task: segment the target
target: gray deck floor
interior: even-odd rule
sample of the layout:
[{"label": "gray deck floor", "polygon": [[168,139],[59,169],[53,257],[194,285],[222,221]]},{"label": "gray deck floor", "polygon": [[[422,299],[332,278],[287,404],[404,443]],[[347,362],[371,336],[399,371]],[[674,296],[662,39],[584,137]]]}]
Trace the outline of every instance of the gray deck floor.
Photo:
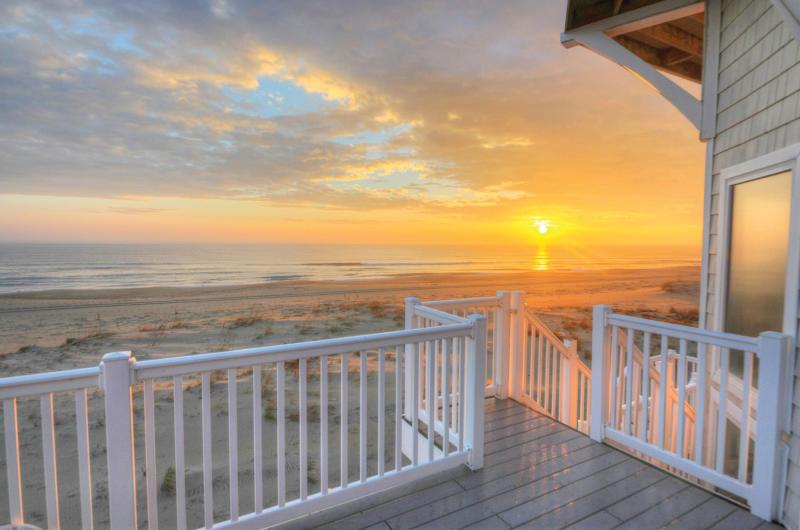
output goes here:
[{"label": "gray deck floor", "polygon": [[475,473],[464,467],[390,490],[282,525],[281,530],[304,528],[388,530],[418,528],[442,529],[461,528],[481,529],[534,528],[608,529],[619,528],[642,530],[661,528],[679,529],[728,529],[735,530],[781,528],[762,521],[735,505],[603,444],[595,443],[586,436],[510,400],[487,399],[486,404],[486,438],[485,467]]}]

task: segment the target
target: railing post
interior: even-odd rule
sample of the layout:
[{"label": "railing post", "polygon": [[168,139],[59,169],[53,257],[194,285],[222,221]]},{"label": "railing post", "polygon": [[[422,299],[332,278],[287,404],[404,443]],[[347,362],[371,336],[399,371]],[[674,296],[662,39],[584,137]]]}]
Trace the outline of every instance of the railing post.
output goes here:
[{"label": "railing post", "polygon": [[591,364],[592,369],[591,398],[590,437],[599,443],[604,437],[604,421],[607,398],[607,390],[605,380],[605,368],[606,340],[607,336],[606,329],[607,317],[610,311],[609,307],[605,305],[595,305],[593,309],[592,353]]},{"label": "railing post", "polygon": [[485,363],[487,336],[486,318],[478,313],[469,316],[469,321],[472,326],[471,336],[467,338],[466,364],[467,368],[466,411],[466,422],[465,429],[466,439],[469,451],[467,466],[474,471],[483,468],[484,438],[484,415],[485,379]]},{"label": "railing post", "polygon": [[512,396],[516,399],[520,399],[522,392],[523,365],[524,327],[525,295],[524,291],[513,291],[511,295],[511,304],[512,324],[510,333],[512,337],[511,341],[512,355],[510,362],[511,370],[509,381]]},{"label": "railing post", "polygon": [[765,332],[760,334],[757,354],[759,360],[757,420],[753,475],[753,499],[750,500],[751,512],[755,515],[769,521],[778,519],[780,515],[781,471],[784,448],[781,441],[781,431],[785,429],[784,422],[787,392],[785,375],[789,362],[791,343],[790,337],[776,332]]},{"label": "railing post", "polygon": [[[413,400],[414,367],[411,361],[413,358],[414,348],[413,344],[405,344],[404,402],[404,413],[408,418],[411,413]],[[404,329],[409,330],[415,328],[414,316],[415,312],[415,306],[421,303],[421,299],[417,297],[407,297],[405,300],[405,318]]]},{"label": "railing post", "polygon": [[132,369],[136,359],[129,352],[117,352],[104,355],[101,364],[101,379],[105,397],[105,422],[107,457],[110,527],[116,529],[133,529],[137,528],[135,459],[133,436],[132,385]]},{"label": "railing post", "polygon": [[577,340],[565,340],[564,345],[568,348],[569,354],[566,358],[562,358],[560,389],[559,389],[560,421],[574,428],[577,428],[577,417],[576,417],[577,405]]},{"label": "railing post", "polygon": [[496,394],[499,399],[507,399],[509,396],[509,365],[511,357],[510,336],[510,324],[511,320],[510,305],[510,293],[506,291],[498,291],[497,295],[499,302],[499,306],[496,314],[498,315],[494,332],[495,383],[497,386]]}]

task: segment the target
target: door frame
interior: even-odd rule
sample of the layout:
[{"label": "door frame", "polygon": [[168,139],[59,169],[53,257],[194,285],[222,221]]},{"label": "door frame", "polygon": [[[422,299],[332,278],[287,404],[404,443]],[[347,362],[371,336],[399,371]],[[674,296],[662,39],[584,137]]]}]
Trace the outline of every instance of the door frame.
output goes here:
[{"label": "door frame", "polygon": [[730,249],[731,221],[731,203],[733,187],[738,184],[770,176],[786,171],[791,171],[792,187],[790,205],[789,236],[786,273],[784,285],[784,309],[782,329],[768,331],[777,331],[791,336],[796,339],[798,323],[798,300],[800,292],[800,143],[788,147],[722,170],[719,175],[719,197],[720,207],[718,221],[718,236],[714,310],[713,330],[723,331],[727,295]]}]

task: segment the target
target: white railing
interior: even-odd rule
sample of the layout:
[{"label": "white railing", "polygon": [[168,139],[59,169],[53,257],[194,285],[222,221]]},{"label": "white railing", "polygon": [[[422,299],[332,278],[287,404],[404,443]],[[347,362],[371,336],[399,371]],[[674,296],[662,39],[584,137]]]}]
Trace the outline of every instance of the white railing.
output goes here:
[{"label": "white railing", "polygon": [[[59,528],[59,478],[55,463],[57,447],[53,417],[53,393],[74,392],[76,401],[82,528],[94,527],[92,499],[99,499],[91,483],[86,406],[86,390],[101,384],[106,435],[108,506],[111,528],[135,528],[143,515],[149,528],[202,526],[208,528],[262,528],[463,464],[477,470],[483,463],[483,362],[487,328],[484,317],[476,315],[434,327],[318,341],[136,362],[129,352],[106,354],[99,368],[0,379],[0,398],[3,402],[10,524],[26,524],[23,493],[33,462],[20,460],[16,399],[40,395],[48,528]],[[158,476],[171,470],[175,497],[168,500],[175,513],[160,504]],[[216,424],[218,416],[226,416],[227,436],[222,445]],[[172,397],[172,412],[168,421],[158,405],[166,397]],[[251,479],[252,498],[240,498],[239,485]],[[274,461],[265,454],[266,435],[274,436]],[[135,450],[143,436],[145,459],[137,461]],[[188,489],[188,473],[202,480]],[[427,416],[419,416],[420,402],[426,404]],[[241,410],[253,416],[240,422]],[[157,427],[172,423],[166,433]],[[144,475],[144,488],[135,480]],[[440,366],[441,378],[433,371]]]},{"label": "white railing", "polygon": [[525,307],[521,315],[519,326],[519,349],[515,356],[515,377],[513,383],[513,394],[517,400],[582,432],[588,433],[591,407],[591,371],[579,357],[575,340],[568,345],[553,333],[531,310]]},{"label": "white railing", "polygon": [[481,314],[486,318],[487,326],[486,361],[485,365],[486,385],[486,395],[504,399],[508,397],[508,357],[511,314],[510,310],[511,292],[498,291],[496,296],[434,301],[423,301],[415,297],[406,298],[406,329],[439,325],[443,317],[437,317],[426,311],[426,308],[449,314],[463,319],[472,314]]},{"label": "white railing", "polygon": [[[0,379],[0,399],[3,405],[3,417],[5,452],[6,486],[8,498],[8,524],[13,527],[25,525],[25,507],[23,494],[27,480],[31,479],[31,471],[26,465],[36,458],[36,468],[41,467],[43,476],[35,478],[38,484],[44,483],[44,503],[47,521],[37,521],[49,528],[59,528],[62,511],[59,501],[66,493],[69,498],[77,486],[79,503],[65,508],[72,513],[79,512],[73,525],[87,529],[93,526],[92,463],[89,435],[88,393],[96,391],[98,385],[99,367]],[[68,475],[59,479],[56,452],[56,424],[54,404],[63,405],[68,399],[74,402],[75,449],[73,456],[77,476]],[[35,401],[39,402],[40,430],[42,445],[40,453],[28,444],[20,446],[19,435],[21,427],[32,428],[36,423],[31,419],[36,416]],[[21,404],[27,408],[20,425],[18,409]],[[66,486],[67,492],[59,492],[59,483]]]},{"label": "white railing", "polygon": [[[478,470],[483,464],[483,396],[511,397],[596,439],[615,443],[680,475],[694,478],[747,502],[754,514],[769,520],[777,515],[781,484],[781,443],[790,375],[790,338],[773,332],[751,338],[615,314],[603,305],[594,308],[591,369],[579,357],[576,343],[562,340],[525,304],[524,292],[500,292],[491,297],[428,302],[407,298],[404,331],[137,362],[128,352],[105,355],[99,367],[0,379],[3,416],[8,520],[12,525],[37,524],[57,529],[64,522],[87,529],[110,522],[111,528],[134,528],[142,518],[151,530],[159,527],[254,528],[272,525],[462,464]],[[27,517],[25,495],[32,495],[41,483],[45,515]],[[30,429],[40,417],[41,451],[20,441],[20,429]],[[105,442],[98,447],[89,428],[91,417],[104,423]],[[74,425],[76,444],[60,445],[60,429]],[[74,407],[75,421],[56,421],[64,403]],[[56,463],[66,457],[77,463],[60,471]],[[80,502],[59,504],[59,499],[73,497]],[[162,491],[171,472],[169,493]],[[228,429],[213,426],[223,418]],[[26,421],[19,424],[18,404]],[[240,412],[253,417],[240,422]]]},{"label": "white railing", "polygon": [[777,516],[780,493],[781,441],[785,406],[790,338],[770,331],[754,338],[716,332],[611,313],[606,306],[596,306],[593,317],[591,437],[600,441],[609,440],[669,467],[674,471],[684,473],[746,501],[754,514],[769,520]]}]

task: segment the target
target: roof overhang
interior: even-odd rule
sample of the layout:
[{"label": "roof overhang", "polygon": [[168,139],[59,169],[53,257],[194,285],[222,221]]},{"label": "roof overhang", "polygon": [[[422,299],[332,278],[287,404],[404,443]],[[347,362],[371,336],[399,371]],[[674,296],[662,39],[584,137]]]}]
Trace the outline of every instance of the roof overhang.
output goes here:
[{"label": "roof overhang", "polygon": [[643,60],[657,69],[698,83],[702,81],[703,42],[704,38],[704,14],[705,2],[696,0],[568,0],[565,31],[562,35],[562,43],[567,47],[581,44],[575,35],[592,31],[600,31]]},{"label": "roof overhang", "polygon": [[702,0],[569,0],[565,28],[560,40],[565,47],[583,46],[615,62],[644,81],[672,103],[701,133],[701,138],[706,138],[701,101],[665,73],[702,84],[703,71],[706,2]]}]

